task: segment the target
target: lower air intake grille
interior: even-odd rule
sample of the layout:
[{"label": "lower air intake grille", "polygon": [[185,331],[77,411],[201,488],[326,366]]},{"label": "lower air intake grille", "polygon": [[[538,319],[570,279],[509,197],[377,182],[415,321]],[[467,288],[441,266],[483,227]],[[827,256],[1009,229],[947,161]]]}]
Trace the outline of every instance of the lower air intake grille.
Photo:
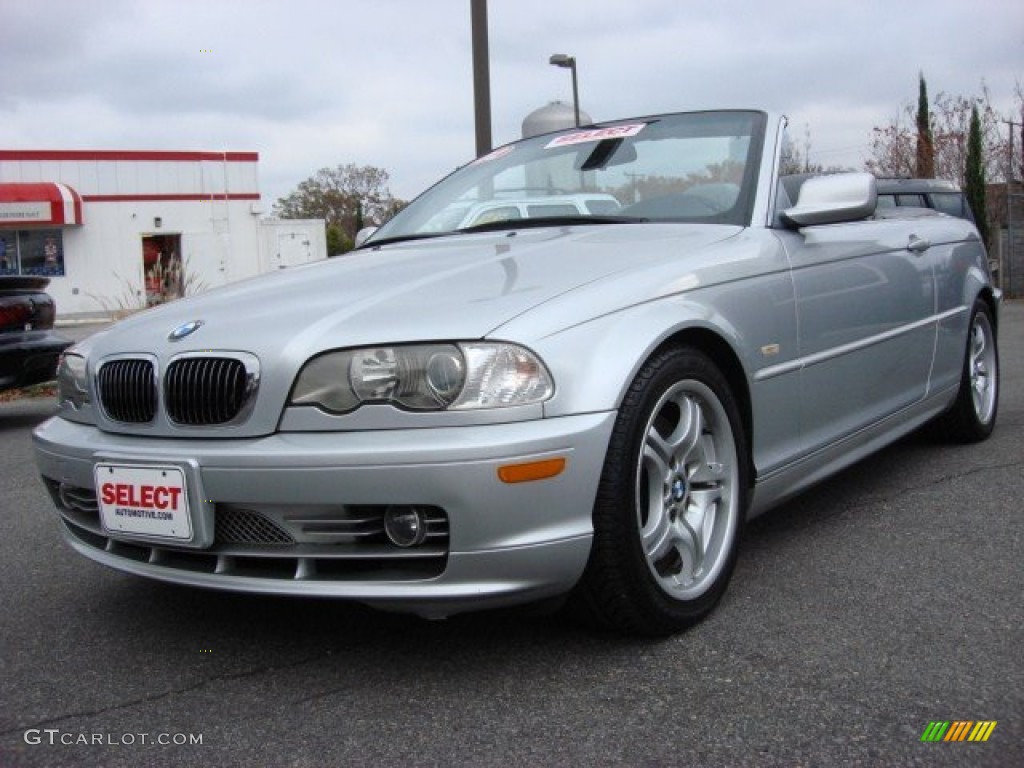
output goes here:
[{"label": "lower air intake grille", "polygon": [[124,359],[107,362],[101,367],[98,374],[99,393],[104,411],[112,420],[128,423],[149,423],[155,418],[157,403],[157,391],[153,365],[151,361],[143,359]]},{"label": "lower air intake grille", "polygon": [[254,511],[238,508],[225,507],[217,510],[215,530],[216,542],[223,544],[295,544],[294,539],[288,532],[266,517]]}]

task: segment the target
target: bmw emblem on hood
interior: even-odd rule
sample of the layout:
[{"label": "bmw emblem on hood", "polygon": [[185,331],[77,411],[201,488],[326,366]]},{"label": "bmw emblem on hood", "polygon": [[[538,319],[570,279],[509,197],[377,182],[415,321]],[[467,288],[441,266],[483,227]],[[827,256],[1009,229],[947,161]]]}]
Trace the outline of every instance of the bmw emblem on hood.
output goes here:
[{"label": "bmw emblem on hood", "polygon": [[173,342],[178,341],[190,335],[199,329],[205,323],[201,320],[194,320],[177,327],[168,334],[168,340]]}]

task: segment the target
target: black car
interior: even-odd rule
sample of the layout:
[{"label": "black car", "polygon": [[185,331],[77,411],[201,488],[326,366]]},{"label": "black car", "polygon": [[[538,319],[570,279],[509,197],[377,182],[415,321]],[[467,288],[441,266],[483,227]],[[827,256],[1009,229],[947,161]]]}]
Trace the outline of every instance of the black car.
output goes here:
[{"label": "black car", "polygon": [[45,291],[49,278],[29,276],[0,276],[0,391],[54,380],[59,356],[73,342],[60,336],[53,331],[55,316],[55,302]]}]

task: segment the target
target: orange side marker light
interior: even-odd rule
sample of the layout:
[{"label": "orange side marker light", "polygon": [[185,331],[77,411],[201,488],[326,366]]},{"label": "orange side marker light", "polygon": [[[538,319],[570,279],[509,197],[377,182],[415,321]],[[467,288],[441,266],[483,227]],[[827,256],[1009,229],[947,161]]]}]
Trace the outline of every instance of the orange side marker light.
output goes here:
[{"label": "orange side marker light", "polygon": [[499,478],[502,482],[510,484],[535,481],[554,477],[564,472],[567,460],[563,457],[552,459],[548,459],[519,464],[504,465],[498,468],[497,473]]}]

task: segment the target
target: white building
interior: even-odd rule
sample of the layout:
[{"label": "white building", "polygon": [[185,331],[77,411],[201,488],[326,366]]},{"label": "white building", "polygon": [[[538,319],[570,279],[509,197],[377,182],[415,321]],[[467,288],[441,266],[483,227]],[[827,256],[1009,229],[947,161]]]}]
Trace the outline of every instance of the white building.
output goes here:
[{"label": "white building", "polygon": [[248,152],[0,150],[0,274],[33,274],[50,276],[49,293],[56,299],[59,317],[117,314],[194,293],[279,268],[326,258],[325,226],[322,220],[260,220],[265,210],[258,187],[258,153]]}]

